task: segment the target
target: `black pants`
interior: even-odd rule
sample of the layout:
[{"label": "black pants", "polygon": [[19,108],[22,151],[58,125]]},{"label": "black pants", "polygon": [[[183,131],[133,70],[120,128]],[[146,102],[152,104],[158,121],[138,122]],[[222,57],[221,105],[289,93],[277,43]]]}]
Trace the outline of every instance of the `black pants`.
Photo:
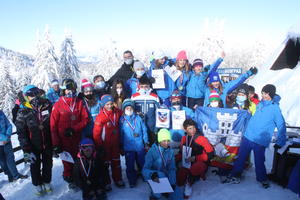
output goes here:
[{"label": "black pants", "polygon": [[204,98],[196,98],[186,97],[187,99],[187,104],[188,108],[193,109],[194,111],[194,107],[195,105],[202,106],[203,106],[204,102]]},{"label": "black pants", "polygon": [[41,152],[34,152],[34,153],[36,157],[36,161],[32,164],[30,165],[30,169],[32,181],[32,184],[35,186],[40,185],[44,183],[49,183],[51,182],[52,174],[52,168],[53,164],[52,157],[52,149],[46,149]]}]

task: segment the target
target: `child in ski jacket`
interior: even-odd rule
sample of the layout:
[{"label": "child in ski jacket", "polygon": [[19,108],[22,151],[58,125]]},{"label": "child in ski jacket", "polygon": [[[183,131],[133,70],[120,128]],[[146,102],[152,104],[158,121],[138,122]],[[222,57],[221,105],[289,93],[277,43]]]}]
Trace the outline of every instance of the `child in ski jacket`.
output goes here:
[{"label": "child in ski jacket", "polygon": [[111,181],[109,175],[109,167],[111,164],[112,176],[115,183],[118,187],[125,187],[124,183],[122,179],[121,169],[120,154],[121,153],[120,148],[120,138],[119,121],[121,114],[122,116],[122,111],[117,108],[113,106],[113,100],[112,96],[108,95],[103,95],[101,98],[102,109],[101,107],[100,112],[97,117],[94,124],[93,134],[93,138],[97,148],[101,147],[104,148],[105,154],[105,171],[106,177],[104,181],[105,183],[106,190],[111,190]]},{"label": "child in ski jacket", "polygon": [[185,87],[186,87],[187,107],[194,109],[198,106],[203,106],[205,90],[206,86],[206,81],[208,76],[212,71],[216,71],[218,67],[222,62],[226,54],[222,53],[221,57],[216,60],[212,65],[207,65],[203,67],[203,63],[202,59],[194,59],[192,67],[192,71],[190,71],[188,81]]},{"label": "child in ski jacket", "polygon": [[85,138],[80,141],[79,151],[75,160],[73,171],[73,175],[75,184],[82,190],[82,199],[85,200],[97,199],[98,200],[103,200],[107,199],[106,194],[104,190],[103,174],[104,166],[102,155],[102,153],[96,151],[94,143],[91,138]]},{"label": "child in ski jacket", "polygon": [[[176,172],[175,159],[173,150],[169,148],[169,145],[171,138],[170,132],[166,129],[161,129],[158,133],[158,140],[157,138],[158,143],[153,144],[151,148],[149,150],[146,155],[145,162],[142,172],[143,176],[145,180],[151,180],[157,182],[159,182],[159,178],[164,178],[164,177],[168,178],[169,181],[173,188],[175,188],[176,184]],[[153,193],[153,191],[149,199],[158,199],[162,196],[161,195],[160,193]],[[168,199],[172,199],[172,195],[170,195]]]},{"label": "child in ski jacket", "polygon": [[52,107],[50,101],[39,96],[40,93],[39,88],[33,85],[27,85],[23,90],[25,100],[26,101],[22,103],[18,112],[16,122],[15,122],[17,130],[19,142],[21,147],[24,152],[24,161],[30,163],[30,168],[32,184],[35,186],[36,192],[35,194],[39,196],[47,192],[51,192],[52,188],[50,184],[52,175],[52,141],[50,127],[50,116]]},{"label": "child in ski jacket", "polygon": [[137,179],[137,172],[135,168],[135,163],[139,164],[138,165],[139,169],[142,169],[145,161],[145,149],[149,147],[147,128],[146,128],[145,124],[139,115],[136,115],[134,111],[134,101],[130,99],[126,99],[123,103],[122,109],[124,114],[120,119],[121,141],[121,146],[125,152],[126,170],[127,177],[129,181],[130,187],[135,187]]},{"label": "child in ski jacket", "polygon": [[209,102],[209,97],[212,90],[214,90],[220,95],[224,108],[227,108],[226,100],[226,96],[230,93],[246,80],[248,78],[251,76],[256,74],[257,72],[257,68],[255,67],[251,67],[247,72],[236,79],[224,84],[222,82],[217,72],[213,71],[210,73],[208,83],[209,83],[207,87],[206,85],[205,94],[204,105],[202,106],[208,106]]}]

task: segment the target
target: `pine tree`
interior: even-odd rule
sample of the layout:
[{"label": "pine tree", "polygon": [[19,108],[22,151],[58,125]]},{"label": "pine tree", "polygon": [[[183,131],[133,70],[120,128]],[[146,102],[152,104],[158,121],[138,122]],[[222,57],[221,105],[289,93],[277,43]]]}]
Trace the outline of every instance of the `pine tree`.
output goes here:
[{"label": "pine tree", "polygon": [[97,65],[97,66],[93,72],[94,75],[99,74],[103,76],[104,76],[105,80],[107,80],[119,69],[121,61],[121,57],[119,56],[117,48],[116,41],[111,40],[109,46],[106,48],[101,49],[100,53],[100,57],[101,59]]},{"label": "pine tree", "polygon": [[1,93],[3,97],[0,102],[0,109],[5,113],[8,118],[11,118],[11,113],[12,109],[14,106],[15,99],[16,97],[16,93],[14,89],[14,83],[12,78],[11,77],[9,72],[9,68],[13,66],[9,61],[5,61],[0,63],[0,80],[1,84],[0,85],[0,95]]},{"label": "pine tree", "polygon": [[76,81],[78,81],[80,77],[79,76],[80,71],[79,68],[78,61],[76,56],[76,52],[74,48],[74,45],[72,40],[71,35],[66,35],[65,39],[62,44],[61,47],[61,52],[60,63],[61,67],[60,71],[60,75],[62,79],[69,78],[71,78],[75,80]]},{"label": "pine tree", "polygon": [[42,89],[46,90],[49,88],[50,84],[53,79],[58,79],[59,77],[59,61],[55,53],[53,44],[52,43],[50,39],[50,33],[48,27],[46,27],[46,28],[43,40],[38,39],[37,49],[37,53],[35,57],[34,66],[34,70],[36,75],[32,78],[32,84],[33,84]]}]

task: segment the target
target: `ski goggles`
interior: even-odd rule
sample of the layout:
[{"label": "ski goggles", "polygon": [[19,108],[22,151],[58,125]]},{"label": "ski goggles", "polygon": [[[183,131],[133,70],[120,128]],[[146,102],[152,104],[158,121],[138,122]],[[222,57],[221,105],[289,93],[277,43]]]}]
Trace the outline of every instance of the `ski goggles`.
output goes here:
[{"label": "ski goggles", "polygon": [[174,99],[178,98],[179,99],[183,98],[182,97],[180,93],[173,93],[171,96],[171,100]]},{"label": "ski goggles", "polygon": [[84,145],[80,145],[80,147],[82,150],[89,149],[94,149],[94,145],[92,144],[88,144]]},{"label": "ski goggles", "polygon": [[72,82],[68,82],[70,83],[66,83],[66,85],[61,87],[61,89],[74,90],[76,89],[76,85]]},{"label": "ski goggles", "polygon": [[32,88],[27,91],[26,91],[24,95],[26,96],[35,97],[39,95],[40,93],[40,89],[36,87],[35,87],[33,88]]}]

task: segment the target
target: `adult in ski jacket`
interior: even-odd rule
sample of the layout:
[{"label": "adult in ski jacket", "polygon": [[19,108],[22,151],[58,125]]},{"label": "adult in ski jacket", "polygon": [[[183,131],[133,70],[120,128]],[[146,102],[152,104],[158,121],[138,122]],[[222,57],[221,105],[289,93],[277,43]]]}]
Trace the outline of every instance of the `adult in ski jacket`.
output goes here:
[{"label": "adult in ski jacket", "polygon": [[112,86],[114,80],[118,79],[123,81],[124,85],[125,84],[127,80],[131,78],[134,73],[133,67],[135,60],[134,62],[134,57],[131,51],[128,50],[124,52],[123,55],[124,62],[120,68],[107,82],[110,85],[108,86]]},{"label": "adult in ski jacket", "polygon": [[[59,100],[54,104],[52,111],[50,125],[51,123],[51,128],[53,147],[55,154],[59,154],[63,151],[67,151],[75,159],[78,152],[78,147],[81,137],[81,132],[86,126],[89,120],[89,117],[81,99],[77,97],[76,92],[77,84],[71,79],[65,79],[63,82],[63,88],[62,92],[65,96],[61,96]],[[72,176],[73,164],[68,162],[62,161],[64,167],[63,176],[65,181],[71,184],[73,180]]]}]

